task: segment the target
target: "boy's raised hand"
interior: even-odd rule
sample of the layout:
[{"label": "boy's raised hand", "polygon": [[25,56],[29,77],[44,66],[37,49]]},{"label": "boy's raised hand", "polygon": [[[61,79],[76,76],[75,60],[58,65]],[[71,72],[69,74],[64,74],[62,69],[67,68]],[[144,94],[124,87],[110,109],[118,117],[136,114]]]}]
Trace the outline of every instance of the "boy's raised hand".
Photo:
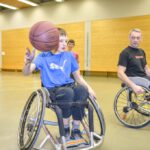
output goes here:
[{"label": "boy's raised hand", "polygon": [[35,56],[36,49],[34,48],[32,51],[28,48],[26,48],[25,59],[26,64],[28,62],[32,62]]}]

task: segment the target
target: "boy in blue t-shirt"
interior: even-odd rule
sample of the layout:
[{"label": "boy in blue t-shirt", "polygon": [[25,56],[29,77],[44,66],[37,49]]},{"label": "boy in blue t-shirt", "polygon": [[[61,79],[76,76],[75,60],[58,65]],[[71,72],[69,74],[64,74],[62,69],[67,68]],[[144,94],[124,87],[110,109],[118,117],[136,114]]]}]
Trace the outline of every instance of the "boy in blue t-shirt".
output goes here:
[{"label": "boy in blue t-shirt", "polygon": [[[59,45],[57,50],[51,50],[47,52],[44,52],[40,53],[34,60],[35,50],[31,52],[28,48],[25,58],[25,65],[23,69],[23,71],[24,75],[28,75],[30,74],[35,70],[40,70],[42,83],[44,87],[46,87],[50,93],[50,98],[54,101],[65,103],[66,102],[71,102],[86,101],[89,95],[91,98],[95,97],[95,94],[91,87],[90,87],[82,77],[79,72],[79,67],[77,62],[75,58],[71,52],[69,52],[65,51],[67,44],[67,36],[65,30],[58,28],[58,29],[60,33],[59,41]],[[71,138],[73,139],[77,139],[82,138],[80,130],[80,122],[82,119],[84,114],[84,110],[83,106],[75,106],[71,107],[68,105],[60,105],[61,110],[62,108],[64,126],[65,128],[65,134],[66,140],[70,139],[70,132],[69,119],[72,114],[73,120],[73,125],[71,133]],[[73,79],[71,78],[71,74],[73,75]],[[77,84],[74,83],[76,82]]]}]

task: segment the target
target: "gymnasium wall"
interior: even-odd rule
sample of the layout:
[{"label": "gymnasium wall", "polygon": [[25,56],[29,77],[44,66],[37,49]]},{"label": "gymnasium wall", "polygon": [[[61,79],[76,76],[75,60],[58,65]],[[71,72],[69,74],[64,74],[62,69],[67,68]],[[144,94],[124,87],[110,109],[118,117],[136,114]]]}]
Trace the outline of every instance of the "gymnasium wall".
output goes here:
[{"label": "gymnasium wall", "polygon": [[113,19],[92,21],[91,24],[91,53],[90,58],[91,62],[90,65],[90,69],[91,71],[112,72],[116,72],[119,54],[124,48],[128,46],[128,35],[130,30],[134,28],[140,28],[142,31],[143,35],[143,39],[141,44],[140,47],[144,49],[147,55],[147,61],[149,66],[150,64],[150,15],[146,15],[144,16],[132,17]]},{"label": "gymnasium wall", "polygon": [[1,38],[1,31],[0,34],[0,70],[1,72],[2,64],[2,53],[1,46],[2,48],[1,44],[2,46],[1,41],[2,43]]},{"label": "gymnasium wall", "polygon": [[34,7],[20,10],[7,12],[3,14],[0,14],[0,29],[3,38],[0,37],[1,44],[0,45],[0,52],[4,50],[5,54],[3,57],[0,53],[0,58],[2,58],[3,64],[3,68],[17,69],[21,69],[23,64],[23,56],[27,45],[31,46],[27,38],[29,27],[33,24],[38,21],[45,20],[49,20],[58,25],[65,28],[69,34],[70,38],[74,38],[77,42],[76,49],[80,55],[80,66],[82,70],[86,70],[108,72],[115,72],[118,56],[120,52],[128,43],[128,31],[132,28],[137,27],[143,30],[144,39],[141,46],[146,49],[147,56],[149,61],[149,35],[150,31],[149,27],[150,23],[149,19],[150,9],[150,1],[148,0],[84,0],[70,0],[63,3],[57,3],[53,2],[47,3],[38,7],[32,8]]},{"label": "gymnasium wall", "polygon": [[28,39],[28,35],[29,29],[25,28],[21,29],[15,29],[2,31],[2,48],[5,53],[2,60],[2,69],[7,70],[21,70],[23,67],[24,61],[24,57],[26,49],[26,47],[32,48],[31,47],[31,45]]},{"label": "gymnasium wall", "polygon": [[[22,28],[18,29],[6,30],[2,31],[2,48],[4,52],[5,50],[5,55],[3,56],[2,65],[2,69],[5,70],[20,70],[23,68],[25,51],[26,51],[26,47],[32,48],[31,44],[30,44],[28,36],[29,36],[29,28]],[[81,23],[60,24],[57,25],[57,26],[65,29],[66,31],[67,29],[68,37],[69,37],[73,39],[76,39],[76,52],[80,54],[81,59],[80,60],[80,69],[83,70],[84,70],[84,38],[85,40],[84,33],[84,22],[79,22]],[[78,31],[77,33],[75,29],[79,30]]]},{"label": "gymnasium wall", "polygon": [[7,29],[29,27],[34,23],[40,20],[50,20],[55,23],[57,24],[61,24],[75,22],[88,21],[100,19],[105,19],[118,18],[125,17],[138,16],[150,14],[150,1],[148,0],[66,0],[66,1],[62,3],[58,3],[54,2],[46,3],[37,7],[28,8],[15,11],[5,12],[7,13],[0,14],[0,30],[5,29]]}]

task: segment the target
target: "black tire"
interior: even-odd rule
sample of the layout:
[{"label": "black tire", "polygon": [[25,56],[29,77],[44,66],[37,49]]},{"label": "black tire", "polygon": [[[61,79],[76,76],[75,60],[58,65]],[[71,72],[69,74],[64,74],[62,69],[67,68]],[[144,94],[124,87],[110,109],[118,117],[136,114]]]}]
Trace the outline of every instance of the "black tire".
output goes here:
[{"label": "black tire", "polygon": [[[145,94],[140,94],[142,95],[138,96],[133,92],[131,88],[127,87],[123,87],[125,88],[120,89],[116,96],[114,100],[114,111],[116,116],[121,123],[128,127],[137,129],[140,128],[144,127],[148,125],[150,121],[150,114],[148,114],[148,113],[150,109],[150,105],[147,103],[143,103],[145,99]],[[143,93],[147,93],[150,91],[145,88],[144,87],[142,88],[146,91]]]},{"label": "black tire", "polygon": [[[105,127],[105,122],[103,114],[96,100],[89,99],[88,101],[91,106],[92,106],[93,110],[93,119],[94,131],[95,135],[94,136],[94,140],[98,142],[104,138],[106,126]],[[84,124],[86,124],[87,127],[89,127],[88,119],[88,115],[87,114],[84,116],[83,120]],[[86,113],[86,109],[85,108],[85,113]],[[99,136],[96,136],[97,135]]]},{"label": "black tire", "polygon": [[[30,96],[24,107],[21,117],[20,121],[19,128],[18,142],[20,150],[30,150],[33,148],[34,144],[36,141],[40,131],[43,121],[43,119],[45,111],[46,103],[45,96],[42,91],[43,90],[36,90],[38,91],[34,91]],[[34,110],[35,109],[37,110]]]}]

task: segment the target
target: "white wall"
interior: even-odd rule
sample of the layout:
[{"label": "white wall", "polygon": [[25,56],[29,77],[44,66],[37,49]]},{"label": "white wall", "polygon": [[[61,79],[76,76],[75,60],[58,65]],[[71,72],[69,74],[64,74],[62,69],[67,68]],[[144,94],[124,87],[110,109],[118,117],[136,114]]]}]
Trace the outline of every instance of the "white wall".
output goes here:
[{"label": "white wall", "polygon": [[[1,39],[0,42],[0,70],[1,72],[2,64],[2,52],[1,47],[2,47],[1,43]],[[1,38],[1,31],[0,33],[0,40]]]},{"label": "white wall", "polygon": [[[50,2],[37,7],[28,8],[15,11],[11,11],[3,13],[0,14],[0,31],[2,30],[18,28],[29,27],[38,21],[45,20],[51,21],[56,24],[65,23],[75,22],[86,21],[90,22],[88,21],[99,19],[105,19],[116,18],[134,16],[138,16],[143,15],[150,14],[150,0],[66,0],[66,1],[62,3]],[[0,45],[0,51],[1,49],[1,43]],[[1,38],[0,36],[0,40],[1,42]],[[1,57],[0,60],[1,62]]]},{"label": "white wall", "polygon": [[141,15],[150,14],[150,0],[69,0],[63,3],[50,2],[37,7],[28,8],[24,9],[0,14],[0,30],[14,28],[28,27],[40,20],[49,20],[57,24],[60,23],[76,22],[90,20],[112,18],[124,17],[133,16],[137,16]]}]

